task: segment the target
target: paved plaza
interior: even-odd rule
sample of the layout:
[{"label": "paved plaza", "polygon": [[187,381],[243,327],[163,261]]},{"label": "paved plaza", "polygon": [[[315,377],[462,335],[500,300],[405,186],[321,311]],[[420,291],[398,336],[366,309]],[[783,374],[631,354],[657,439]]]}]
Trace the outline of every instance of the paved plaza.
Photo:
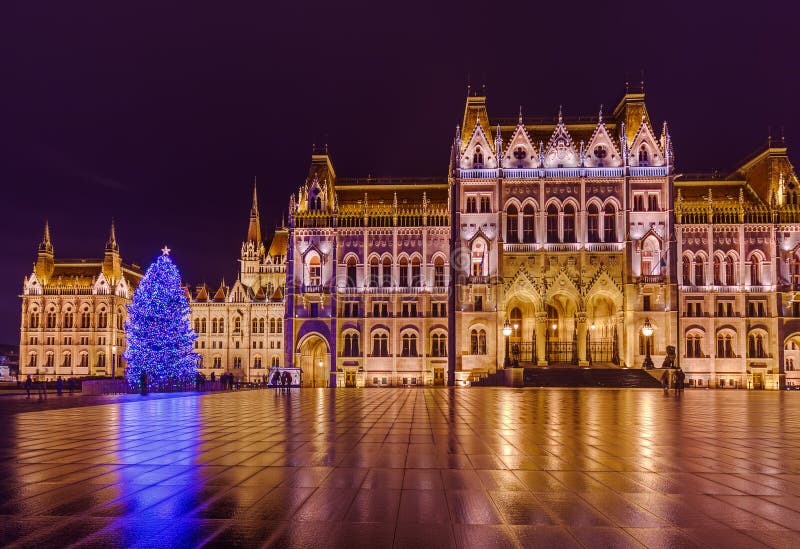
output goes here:
[{"label": "paved plaza", "polygon": [[285,395],[266,389],[235,393],[109,397],[51,396],[45,404],[18,397],[0,397],[4,433],[0,455],[0,545],[27,547],[437,547],[793,547],[800,547],[800,393],[739,391],[689,391],[679,398],[655,390],[444,388],[439,389],[295,390]]}]

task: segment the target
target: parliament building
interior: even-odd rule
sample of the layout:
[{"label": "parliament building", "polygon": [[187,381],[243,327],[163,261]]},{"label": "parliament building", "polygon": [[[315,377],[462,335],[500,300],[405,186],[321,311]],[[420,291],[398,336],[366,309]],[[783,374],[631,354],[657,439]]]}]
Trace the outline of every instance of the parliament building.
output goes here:
[{"label": "parliament building", "polygon": [[[692,387],[772,389],[800,384],[800,189],[783,140],[772,140],[747,162],[726,174],[686,175],[676,171],[674,149],[666,122],[657,129],[649,118],[643,90],[627,91],[612,111],[572,118],[561,113],[546,119],[490,117],[485,96],[468,94],[463,117],[451,144],[448,168],[440,177],[338,177],[327,148],[313,150],[308,177],[290,198],[285,224],[263,241],[255,187],[246,238],[241,247],[239,277],[230,285],[187,287],[201,368],[206,373],[231,371],[241,379],[261,379],[271,365],[302,368],[304,385],[318,387],[444,385],[482,377],[511,366],[536,367],[641,368],[648,359],[658,367],[674,352]],[[109,375],[109,358],[123,354],[125,307],[142,271],[121,262],[113,226],[103,260],[55,260],[47,229],[35,266],[23,284],[20,363],[23,375]]]}]

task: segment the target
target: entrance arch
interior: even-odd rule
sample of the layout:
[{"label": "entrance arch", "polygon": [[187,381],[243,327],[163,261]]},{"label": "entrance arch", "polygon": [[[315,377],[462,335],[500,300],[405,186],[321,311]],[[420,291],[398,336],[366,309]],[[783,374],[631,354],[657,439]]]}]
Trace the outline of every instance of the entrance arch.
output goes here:
[{"label": "entrance arch", "polygon": [[312,333],[305,336],[298,344],[298,364],[302,371],[302,387],[326,387],[329,385],[330,373],[330,352],[328,344],[324,337],[317,333]]}]

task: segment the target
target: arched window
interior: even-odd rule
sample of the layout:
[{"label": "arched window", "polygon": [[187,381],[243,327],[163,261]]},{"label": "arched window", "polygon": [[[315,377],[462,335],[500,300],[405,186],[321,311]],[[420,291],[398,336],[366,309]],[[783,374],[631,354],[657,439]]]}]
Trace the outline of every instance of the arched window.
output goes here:
[{"label": "arched window", "polygon": [[392,271],[391,259],[388,257],[384,257],[382,261],[382,287],[391,287]]},{"label": "arched window", "polygon": [[279,367],[280,365],[280,360],[278,356],[277,355],[272,357],[271,362],[272,367]]},{"label": "arched window", "polygon": [[100,313],[98,315],[98,328],[99,328],[103,329],[108,327],[108,313],[104,310],[101,309]]},{"label": "arched window", "polygon": [[87,352],[82,352],[80,355],[80,362],[79,367],[84,368],[88,368],[89,366],[89,357]]},{"label": "arched window", "polygon": [[480,330],[478,336],[478,354],[482,355],[486,355],[487,353],[486,334],[485,330]]},{"label": "arched window", "polygon": [[378,287],[380,278],[379,277],[379,262],[377,257],[372,257],[370,261],[370,287]]},{"label": "arched window", "polygon": [[431,348],[431,357],[447,357],[447,339],[445,334],[439,333],[434,333],[431,338],[432,343]]},{"label": "arched window", "polygon": [[201,333],[206,333],[207,329],[207,321],[204,317],[201,321],[200,327],[201,329]]},{"label": "arched window", "polygon": [[123,330],[124,328],[124,313],[122,310],[118,310],[116,314],[116,329],[119,330]]},{"label": "arched window", "polygon": [[721,261],[719,257],[715,256],[713,260],[713,285],[718,286],[722,286],[721,271]]},{"label": "arched window", "polygon": [[535,240],[535,214],[533,206],[527,203],[523,209],[523,242],[528,243],[533,243]]},{"label": "arched window", "polygon": [[50,329],[54,329],[56,326],[56,314],[55,309],[51,309],[47,312],[46,319],[46,328]]},{"label": "arched window", "polygon": [[592,243],[596,243],[600,242],[599,217],[599,212],[597,206],[594,204],[590,204],[587,209],[587,232],[588,242]]},{"label": "arched window", "polygon": [[514,307],[510,312],[509,317],[511,326],[513,331],[511,337],[515,338],[519,338],[521,333],[522,327],[522,315],[521,311],[518,307]]},{"label": "arched window", "polygon": [[377,357],[389,357],[388,344],[388,335],[384,332],[375,332],[372,337],[373,347],[372,356]]},{"label": "arched window", "polygon": [[506,242],[511,243],[519,243],[518,226],[518,208],[512,204],[508,206],[506,214]]},{"label": "arched window", "polygon": [[682,262],[682,277],[684,285],[691,285],[691,279],[690,275],[691,267],[691,262],[688,256],[684,256]]},{"label": "arched window", "polygon": [[81,314],[81,328],[86,329],[91,327],[91,314],[88,308],[84,308]]},{"label": "arched window", "polygon": [[604,229],[604,242],[617,242],[616,227],[616,208],[611,204],[606,204],[604,211],[604,217],[603,221]]},{"label": "arched window", "polygon": [[269,323],[269,333],[275,333],[276,329],[276,319],[274,318],[270,318]]},{"label": "arched window", "polygon": [[641,166],[647,166],[649,161],[649,153],[646,145],[642,144],[639,150],[638,157],[640,167]]},{"label": "arched window", "polygon": [[237,316],[238,317],[234,317],[234,325],[233,329],[234,333],[240,333],[241,331],[241,318]]},{"label": "arched window", "polygon": [[200,320],[199,318],[195,318],[194,321],[194,329],[195,333],[199,333],[200,331]]},{"label": "arched window", "polygon": [[475,150],[473,157],[473,168],[478,169],[483,169],[484,159],[481,147],[477,146]]},{"label": "arched window", "polygon": [[558,227],[558,209],[554,204],[550,204],[547,208],[546,226],[547,230],[547,243],[555,243],[559,242]]},{"label": "arched window", "polygon": [[39,311],[35,311],[30,314],[30,322],[29,324],[31,329],[37,329],[39,328],[40,316],[38,312]]},{"label": "arched window", "polygon": [[733,256],[732,258],[730,255],[725,258],[725,284],[731,286],[736,285],[736,280]]},{"label": "arched window", "polygon": [[717,358],[736,358],[733,351],[732,340],[732,336],[727,333],[718,333],[717,338]]},{"label": "arched window", "polygon": [[259,333],[265,333],[265,330],[266,322],[264,318],[260,318],[259,321],[259,330],[258,328]]},{"label": "arched window", "polygon": [[64,315],[64,328],[69,329],[73,328],[74,324],[74,313],[70,310],[72,309],[67,309],[67,310]]},{"label": "arched window", "polygon": [[99,369],[104,369],[106,364],[106,359],[105,354],[101,352],[97,356],[97,362],[96,367]]},{"label": "arched window", "polygon": [[62,367],[65,368],[71,368],[72,365],[71,354],[70,352],[65,352],[63,356],[63,362]]},{"label": "arched window", "polygon": [[315,254],[311,256],[308,262],[308,285],[313,287],[320,286],[321,282],[321,264],[319,256]]},{"label": "arched window", "polygon": [[563,242],[573,243],[576,241],[575,226],[576,222],[575,215],[575,209],[572,204],[568,204],[564,207],[563,226]]},{"label": "arched window", "polygon": [[408,261],[406,257],[402,257],[399,262],[399,287],[409,287],[409,276]]},{"label": "arched window", "polygon": [[764,339],[763,335],[759,333],[749,334],[748,341],[748,358],[767,358],[765,350]]},{"label": "arched window", "polygon": [[224,318],[219,318],[218,329],[219,333],[224,333],[225,331],[224,327],[225,323]]},{"label": "arched window", "polygon": [[251,332],[254,333],[258,333],[258,320],[257,318],[253,318],[251,324]]},{"label": "arched window", "polygon": [[421,287],[422,283],[421,272],[421,263],[419,257],[413,257],[411,263],[411,282],[413,287]]},{"label": "arched window", "polygon": [[417,335],[414,333],[406,333],[402,335],[402,349],[401,356],[406,357],[414,357],[418,356],[417,351]]},{"label": "arched window", "polygon": [[705,283],[705,277],[704,268],[705,270],[704,262],[702,257],[698,256],[699,257],[695,257],[694,270],[694,286],[703,286]]},{"label": "arched window", "polygon": [[479,330],[473,329],[471,332],[470,345],[471,343],[471,354],[476,355],[487,355],[486,346],[486,333],[484,329]]},{"label": "arched window", "polygon": [[434,287],[445,287],[445,282],[444,261],[442,257],[438,256],[434,259]]},{"label": "arched window", "polygon": [[343,356],[348,357],[355,357],[360,355],[360,340],[358,332],[349,332],[344,335],[344,347]]},{"label": "arched window", "polygon": [[346,277],[347,275],[346,286],[349,288],[355,288],[357,284],[357,263],[355,257],[351,256],[347,259]]},{"label": "arched window", "polygon": [[702,336],[698,334],[690,334],[687,336],[686,349],[686,358],[704,358],[702,351],[701,344],[702,340]]},{"label": "arched window", "polygon": [[750,258],[750,284],[753,286],[761,286],[761,264],[759,258],[756,254],[752,254]]},{"label": "arched window", "polygon": [[261,369],[262,367],[262,361],[261,357],[258,356],[254,358],[253,368],[256,369]]}]

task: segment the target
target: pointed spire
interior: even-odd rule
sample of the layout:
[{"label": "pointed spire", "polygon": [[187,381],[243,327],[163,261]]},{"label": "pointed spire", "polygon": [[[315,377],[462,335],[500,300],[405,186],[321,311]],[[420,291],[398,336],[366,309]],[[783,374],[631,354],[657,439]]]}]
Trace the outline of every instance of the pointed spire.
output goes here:
[{"label": "pointed spire", "polygon": [[522,125],[523,121],[522,108],[521,104],[519,107],[519,111],[518,124],[521,125]]},{"label": "pointed spire", "polygon": [[51,241],[50,231],[49,226],[49,221],[46,219],[44,228],[43,239],[39,246],[39,251],[48,253],[53,254],[53,247]]},{"label": "pointed spire", "polygon": [[247,238],[247,242],[253,242],[257,244],[260,244],[262,240],[261,235],[260,218],[257,201],[257,192],[256,179],[254,176],[253,181],[253,194]]},{"label": "pointed spire", "polygon": [[603,106],[601,103],[598,116],[598,125],[603,123]]},{"label": "pointed spire", "polygon": [[108,240],[106,244],[106,251],[118,251],[118,244],[116,239],[115,228],[115,222],[113,218],[112,219],[110,227],[109,236]]},{"label": "pointed spire", "polygon": [[562,105],[559,105],[558,116],[558,123],[559,125],[563,123]]}]

